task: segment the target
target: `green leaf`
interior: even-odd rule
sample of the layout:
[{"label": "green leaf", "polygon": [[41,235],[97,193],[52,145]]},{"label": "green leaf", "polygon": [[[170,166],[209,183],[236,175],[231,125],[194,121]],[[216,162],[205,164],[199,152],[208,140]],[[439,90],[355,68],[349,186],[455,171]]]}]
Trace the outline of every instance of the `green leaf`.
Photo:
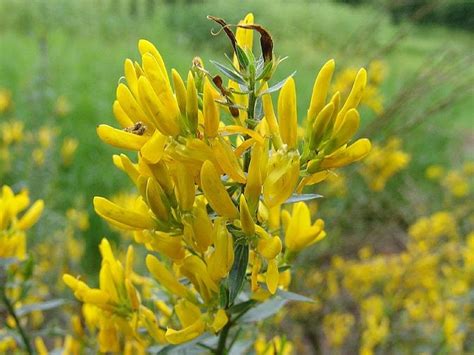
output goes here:
[{"label": "green leaf", "polygon": [[238,61],[242,68],[247,69],[247,68],[249,65],[249,59],[246,54],[245,52],[240,46],[236,45],[235,50],[235,51]]},{"label": "green leaf", "polygon": [[257,97],[256,102],[255,100],[254,114],[254,118],[259,121],[263,118],[264,114],[263,109],[263,105],[261,97]]},{"label": "green leaf", "polygon": [[232,69],[231,69],[216,61],[212,60],[210,60],[211,63],[215,65],[218,70],[224,75],[230,79],[242,85],[247,85],[245,81],[241,75],[237,72]]},{"label": "green leaf", "polygon": [[280,90],[289,78],[295,75],[296,71],[281,81],[270,87],[259,94],[259,96],[261,96],[265,94],[267,94]]},{"label": "green leaf", "polygon": [[162,345],[158,345],[152,346],[147,349],[148,353],[153,354],[159,355],[172,354],[181,354],[185,355],[192,354],[197,354],[202,353],[203,349],[196,344],[203,343],[212,340],[217,337],[206,333],[188,342],[184,343],[180,345],[168,345],[164,346]]},{"label": "green leaf", "polygon": [[257,81],[267,77],[270,73],[273,67],[273,63],[271,62],[267,62],[269,63],[266,63],[262,70],[259,72],[257,72],[257,76],[258,75],[256,79]]},{"label": "green leaf", "polygon": [[293,195],[283,203],[287,204],[294,203],[302,201],[307,201],[315,199],[321,198],[324,196],[317,194],[293,194]]},{"label": "green leaf", "polygon": [[60,306],[64,304],[65,304],[65,300],[61,299],[54,299],[44,302],[43,302],[31,304],[26,305],[20,308],[16,311],[18,317],[21,317],[32,312],[37,311],[44,311],[52,309]]},{"label": "green leaf", "polygon": [[259,321],[265,319],[274,315],[288,302],[288,300],[275,297],[267,301],[260,304],[246,313],[241,319],[241,322],[246,323],[250,323]]},{"label": "green leaf", "polygon": [[221,308],[227,308],[227,307],[229,303],[229,293],[227,288],[225,284],[223,283],[220,284],[219,293],[219,300]]},{"label": "green leaf", "polygon": [[248,264],[249,252],[249,248],[248,244],[239,244],[235,247],[234,254],[234,262],[231,269],[228,279],[229,293],[229,304],[233,304],[233,303],[237,296],[240,292],[243,286],[244,281]]},{"label": "green leaf", "polygon": [[228,310],[231,314],[240,313],[244,312],[251,308],[251,307],[257,303],[257,301],[251,299],[232,306]]},{"label": "green leaf", "polygon": [[290,301],[304,302],[315,303],[316,301],[308,297],[293,292],[281,290],[282,289],[278,289],[277,294],[277,296]]}]

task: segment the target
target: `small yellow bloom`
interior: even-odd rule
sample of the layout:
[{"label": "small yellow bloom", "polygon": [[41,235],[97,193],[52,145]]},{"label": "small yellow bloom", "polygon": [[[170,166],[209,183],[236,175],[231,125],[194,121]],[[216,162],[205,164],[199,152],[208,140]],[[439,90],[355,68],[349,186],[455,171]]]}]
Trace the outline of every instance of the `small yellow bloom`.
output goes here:
[{"label": "small yellow bloom", "polygon": [[324,228],[324,224],[323,220],[319,219],[312,224],[311,221],[310,211],[306,204],[302,202],[294,203],[291,215],[286,211],[283,211],[282,218],[286,220],[285,239],[285,246],[291,251],[296,252],[300,251],[304,248],[323,239],[326,235],[323,229]]}]

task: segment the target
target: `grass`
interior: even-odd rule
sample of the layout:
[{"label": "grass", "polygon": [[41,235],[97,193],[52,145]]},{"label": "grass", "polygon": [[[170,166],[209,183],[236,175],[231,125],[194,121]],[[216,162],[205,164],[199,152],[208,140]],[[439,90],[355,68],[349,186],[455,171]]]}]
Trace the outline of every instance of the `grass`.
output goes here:
[{"label": "grass", "polygon": [[[95,253],[98,239],[110,233],[108,227],[94,215],[90,201],[94,195],[108,196],[130,186],[128,179],[113,166],[110,155],[119,152],[98,141],[95,126],[100,123],[114,124],[111,108],[115,95],[116,84],[123,72],[122,65],[126,57],[137,59],[136,41],[141,38],[148,38],[157,44],[168,66],[177,68],[181,75],[185,74],[194,56],[199,55],[206,59],[220,59],[229,47],[223,35],[213,39],[209,33],[210,29],[217,27],[204,18],[208,13],[225,18],[234,24],[249,11],[254,12],[258,22],[268,28],[274,36],[276,54],[289,57],[280,67],[279,78],[298,68],[296,79],[299,98],[299,114],[303,116],[308,104],[315,73],[328,58],[335,58],[339,68],[349,65],[358,66],[367,64],[366,60],[398,33],[406,30],[408,35],[384,57],[390,69],[389,75],[382,88],[387,101],[414,75],[428,56],[435,56],[443,48],[449,47],[457,52],[467,54],[473,44],[470,34],[438,27],[414,27],[409,24],[395,26],[381,9],[368,6],[354,7],[327,2],[239,1],[220,1],[175,5],[157,5],[155,15],[147,18],[142,12],[131,18],[127,13],[127,3],[122,1],[118,7],[105,2],[81,1],[40,1],[33,6],[5,0],[0,6],[0,86],[12,91],[15,104],[15,115],[36,129],[44,123],[58,125],[62,131],[61,135],[76,137],[80,143],[75,162],[69,170],[60,172],[55,183],[55,193],[50,198],[53,209],[64,210],[80,199],[86,202],[92,218],[92,226],[86,237],[89,252]],[[472,154],[472,146],[462,144],[472,133],[472,99],[467,98],[432,118],[428,123],[410,132],[405,138],[407,149],[415,153],[411,171],[414,176],[421,175],[424,167],[433,162],[447,163]],[[54,119],[44,103],[52,103],[58,95],[66,95],[71,102],[73,112],[62,120]],[[46,48],[40,51],[41,39],[46,39]],[[42,191],[32,191],[34,197],[41,197]],[[466,69],[466,75],[473,75],[473,67]],[[433,88],[434,93],[445,88]],[[89,257],[90,262],[98,258]]]}]

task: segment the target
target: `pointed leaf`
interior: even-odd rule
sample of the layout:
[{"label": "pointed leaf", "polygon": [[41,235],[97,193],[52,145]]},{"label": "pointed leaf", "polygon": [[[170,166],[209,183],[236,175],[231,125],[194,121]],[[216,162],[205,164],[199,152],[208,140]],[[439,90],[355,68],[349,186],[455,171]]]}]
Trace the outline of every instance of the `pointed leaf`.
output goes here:
[{"label": "pointed leaf", "polygon": [[238,244],[235,248],[235,255],[234,262],[231,269],[228,279],[229,293],[229,304],[233,304],[234,300],[242,289],[245,278],[248,263],[249,253],[249,246],[246,244]]},{"label": "pointed leaf", "polygon": [[310,200],[322,198],[324,196],[317,194],[293,194],[293,195],[283,203],[287,204],[294,203],[302,201],[308,201]]},{"label": "pointed leaf", "polygon": [[296,71],[293,72],[293,73],[286,78],[272,86],[260,93],[259,96],[261,96],[265,94],[267,94],[280,90],[284,85],[288,79],[295,75]]},{"label": "pointed leaf", "polygon": [[60,306],[64,304],[66,300],[60,299],[53,299],[55,300],[50,300],[45,302],[30,304],[24,306],[20,308],[16,311],[18,317],[21,317],[32,312],[37,311],[44,311],[52,309]]},{"label": "pointed leaf", "polygon": [[240,74],[232,69],[231,69],[216,61],[212,60],[210,60],[211,63],[215,65],[218,70],[224,75],[230,79],[240,84],[245,85],[247,84]]},{"label": "pointed leaf", "polygon": [[274,315],[289,301],[287,300],[275,297],[265,302],[260,304],[248,312],[241,318],[241,322],[246,323],[250,323],[259,321],[265,319]]},{"label": "pointed leaf", "polygon": [[316,301],[308,297],[293,292],[281,290],[282,289],[278,289],[277,294],[277,296],[290,301],[307,302],[311,303],[315,303]]}]

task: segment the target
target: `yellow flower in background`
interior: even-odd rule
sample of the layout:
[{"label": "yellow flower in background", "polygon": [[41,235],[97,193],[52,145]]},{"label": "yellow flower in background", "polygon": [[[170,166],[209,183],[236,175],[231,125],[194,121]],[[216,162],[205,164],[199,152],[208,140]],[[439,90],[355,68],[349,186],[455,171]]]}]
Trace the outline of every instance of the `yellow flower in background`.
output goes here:
[{"label": "yellow flower in background", "polygon": [[85,231],[89,229],[90,225],[89,221],[89,217],[86,211],[84,210],[73,208],[71,208],[66,211],[66,216],[69,222],[71,222],[73,225],[75,227],[82,231]]},{"label": "yellow flower in background", "polygon": [[323,331],[326,337],[329,341],[332,347],[338,348],[343,345],[344,342],[349,335],[352,328],[355,322],[354,316],[350,313],[330,313],[324,317],[323,322]]},{"label": "yellow flower in background", "polygon": [[12,120],[14,121],[4,122],[0,125],[0,135],[1,141],[4,146],[9,146],[9,145],[21,142],[24,138],[24,123],[20,121]]},{"label": "yellow flower in background", "polygon": [[71,138],[65,138],[62,144],[60,152],[63,166],[70,166],[72,163],[79,143],[78,143],[77,139]]},{"label": "yellow flower in background", "polygon": [[[369,65],[368,70],[370,74],[368,78],[368,82],[360,103],[366,106],[372,110],[375,114],[380,115],[384,111],[383,102],[383,97],[381,93],[380,87],[386,76],[387,67],[386,67],[385,63],[379,60],[374,60]],[[357,71],[355,68],[346,68],[336,77],[335,82],[332,88],[332,92],[339,92],[344,95],[348,93],[352,83],[356,77]]]},{"label": "yellow flower in background", "polygon": [[57,98],[55,103],[54,106],[54,110],[55,114],[59,117],[64,117],[68,115],[71,111],[71,105],[67,97],[63,95],[62,95]]},{"label": "yellow flower in background", "polygon": [[375,145],[370,153],[363,162],[361,169],[361,173],[367,181],[369,187],[374,191],[383,191],[388,180],[398,172],[406,167],[411,159],[409,154],[405,152],[401,149],[402,142],[399,138],[391,137],[384,146]]},{"label": "yellow flower in background", "polygon": [[446,176],[443,179],[441,183],[453,196],[459,198],[466,197],[470,192],[470,186],[467,177],[463,175],[461,171],[456,170],[452,170],[447,172]]},{"label": "yellow flower in background", "polygon": [[4,88],[0,88],[0,114],[4,113],[11,109],[12,105],[12,103],[11,92],[8,90]]},{"label": "yellow flower in background", "polygon": [[435,164],[433,165],[431,165],[426,169],[425,174],[428,179],[436,181],[436,180],[440,180],[443,175],[445,174],[445,170],[441,165]]},{"label": "yellow flower in background", "polygon": [[21,260],[25,258],[26,254],[26,231],[32,227],[40,218],[44,208],[44,201],[38,200],[28,208],[30,201],[28,191],[24,190],[16,195],[9,186],[4,185],[1,190],[0,199],[0,258],[6,258],[15,257]]},{"label": "yellow flower in background", "polygon": [[290,355],[295,354],[294,346],[292,342],[286,339],[279,336],[276,336],[268,341],[266,339],[264,335],[259,335],[257,339],[254,344],[255,353],[258,355]]}]

